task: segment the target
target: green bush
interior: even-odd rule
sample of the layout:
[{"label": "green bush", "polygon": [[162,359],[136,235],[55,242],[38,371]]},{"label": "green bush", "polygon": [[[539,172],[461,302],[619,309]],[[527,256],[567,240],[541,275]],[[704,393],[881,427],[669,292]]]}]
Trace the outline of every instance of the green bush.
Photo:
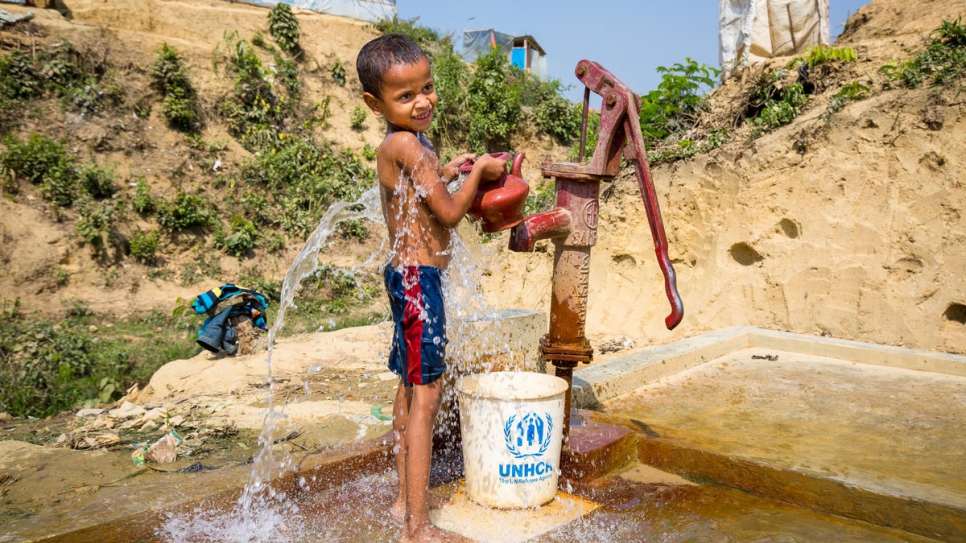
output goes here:
[{"label": "green bush", "polygon": [[521,106],[522,87],[510,84],[509,61],[505,53],[498,48],[492,48],[489,52],[478,57],[468,87],[467,105],[470,116],[469,122],[468,143],[473,150],[480,153],[507,147],[509,135],[518,129],[522,117]]},{"label": "green bush", "polygon": [[137,230],[129,241],[130,254],[136,259],[143,262],[148,262],[154,259],[160,245],[160,237],[158,231],[147,231]]},{"label": "green bush", "polygon": [[347,76],[345,68],[338,59],[337,59],[332,66],[331,70],[331,74],[335,82],[341,86],[344,86],[346,83],[346,76]]},{"label": "green bush", "polygon": [[43,93],[43,83],[41,76],[35,68],[29,54],[20,50],[15,50],[0,58],[0,92],[5,97],[11,99],[27,99],[39,96]]},{"label": "green bush", "polygon": [[101,328],[96,337],[90,331],[90,325],[99,320],[81,300],[69,300],[65,317],[54,320],[42,315],[20,314],[19,301],[12,303],[4,301],[0,317],[0,411],[21,417],[43,417],[56,414],[83,404],[106,403],[119,397],[127,388],[136,383],[145,383],[160,366],[172,360],[189,358],[197,350],[192,342],[180,339],[186,324],[159,313],[120,320],[109,320],[113,326]]},{"label": "green bush", "polygon": [[89,198],[84,198],[79,201],[78,209],[80,216],[75,226],[75,232],[90,245],[95,255],[100,255],[105,247],[107,238],[110,234],[110,228],[115,219],[116,209],[112,201],[95,202]]},{"label": "green bush", "polygon": [[360,130],[363,128],[367,115],[366,109],[358,105],[357,105],[351,110],[350,117],[351,128],[355,130]]},{"label": "green bush", "polygon": [[167,43],[163,43],[152,67],[151,74],[153,86],[163,96],[162,111],[170,127],[183,132],[191,132],[196,130],[199,126],[198,104],[194,90],[188,77],[188,71],[180,54]]},{"label": "green bush", "polygon": [[68,154],[63,144],[38,133],[32,133],[24,143],[13,136],[6,136],[2,141],[7,148],[0,158],[0,163],[6,171],[26,180],[35,185],[40,185],[52,172],[69,170],[74,167],[73,160]]},{"label": "green bush", "polygon": [[826,45],[817,45],[805,48],[803,52],[805,56],[797,56],[790,61],[785,68],[792,68],[802,64],[807,64],[810,68],[822,64],[830,62],[852,62],[858,59],[854,48],[838,48]]},{"label": "green bush", "polygon": [[641,96],[640,124],[643,136],[648,143],[657,142],[675,134],[682,134],[695,125],[699,114],[705,103],[705,94],[701,92],[703,87],[713,87],[720,71],[686,57],[684,64],[676,63],[670,67],[658,66],[657,71],[663,75],[657,89]]},{"label": "green bush", "polygon": [[150,187],[147,182],[143,177],[138,177],[136,181],[135,194],[133,204],[135,211],[142,215],[147,215],[155,210],[155,201],[150,192]]},{"label": "green bush", "polygon": [[269,31],[282,50],[294,54],[300,51],[299,39],[300,35],[300,29],[298,21],[288,4],[279,1],[268,13]]},{"label": "green bush", "polygon": [[228,254],[239,258],[243,258],[250,251],[254,249],[256,242],[256,230],[254,224],[249,220],[239,215],[232,215],[231,219],[230,232],[223,239],[221,245],[223,250]]},{"label": "green bush", "polygon": [[896,82],[912,89],[927,80],[932,86],[949,86],[966,76],[966,27],[961,16],[955,21],[942,20],[940,27],[934,30],[925,41],[924,48],[916,53],[913,59],[907,61],[887,64],[878,71],[886,77],[887,87]]},{"label": "green bush", "polygon": [[170,231],[181,231],[196,227],[209,226],[213,221],[213,215],[206,200],[200,196],[179,191],[174,200],[168,201],[157,199],[156,219],[161,227]]},{"label": "green bush", "polygon": [[580,135],[582,119],[582,105],[572,103],[556,92],[539,102],[534,111],[534,116],[537,127],[554,137],[563,145],[572,144]]},{"label": "green bush", "polygon": [[783,77],[783,72],[774,72],[763,77],[764,84],[760,85],[756,95],[756,101],[752,105],[761,108],[757,117],[752,120],[753,124],[764,129],[773,129],[784,125],[795,119],[799,114],[802,107],[808,103],[809,97],[805,92],[802,83],[794,83],[781,88],[777,84]]},{"label": "green bush", "polygon": [[303,237],[313,230],[318,220],[333,201],[356,198],[375,179],[375,172],[363,164],[360,158],[349,151],[336,151],[325,145],[317,145],[308,137],[292,137],[279,141],[276,146],[246,160],[239,169],[239,177],[253,189],[241,199],[247,215],[260,224],[268,223],[268,216],[290,234]]},{"label": "green bush", "polygon": [[403,34],[408,36],[419,45],[431,60],[440,49],[445,47],[450,44],[450,40],[442,36],[435,30],[418,24],[418,17],[411,19],[400,19],[394,16],[391,20],[387,19],[378,22],[373,25],[377,30],[383,34]]},{"label": "green bush", "polygon": [[83,165],[77,171],[80,186],[87,194],[96,199],[108,198],[114,195],[117,189],[114,183],[114,174],[112,170],[103,168],[95,164],[90,165]]},{"label": "green bush", "polygon": [[433,124],[428,132],[439,148],[451,148],[464,145],[468,116],[466,91],[470,78],[469,69],[463,59],[449,48],[436,55],[432,63],[434,83],[438,101]]}]

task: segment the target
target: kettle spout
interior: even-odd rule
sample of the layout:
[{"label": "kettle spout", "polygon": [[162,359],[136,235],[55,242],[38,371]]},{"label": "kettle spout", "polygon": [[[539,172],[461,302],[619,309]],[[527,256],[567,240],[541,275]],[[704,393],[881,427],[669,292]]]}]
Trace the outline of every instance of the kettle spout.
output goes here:
[{"label": "kettle spout", "polygon": [[526,154],[520,151],[515,157],[512,163],[510,171],[511,175],[522,178],[522,163]]},{"label": "kettle spout", "polygon": [[532,252],[537,241],[544,239],[567,237],[572,231],[572,214],[566,209],[558,207],[553,209],[525,217],[521,223],[513,227],[509,246],[510,250],[517,252]]}]

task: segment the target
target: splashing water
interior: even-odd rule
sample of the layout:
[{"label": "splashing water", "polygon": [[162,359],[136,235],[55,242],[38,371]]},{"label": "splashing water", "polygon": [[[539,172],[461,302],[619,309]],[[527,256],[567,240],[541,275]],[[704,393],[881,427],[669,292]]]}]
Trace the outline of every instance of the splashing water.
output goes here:
[{"label": "splashing water", "polygon": [[[283,281],[278,312],[268,335],[267,376],[267,410],[259,440],[261,449],[254,461],[252,472],[236,507],[226,512],[219,508],[199,508],[192,513],[189,521],[171,516],[162,524],[158,536],[166,541],[202,541],[240,543],[249,543],[287,540],[299,532],[304,520],[300,518],[298,506],[283,493],[276,492],[268,483],[272,475],[290,467],[291,458],[276,459],[272,452],[276,419],[284,416],[284,405],[277,409],[273,402],[272,359],[278,332],[284,327],[287,310],[295,305],[294,300],[303,280],[311,276],[318,268],[318,255],[339,223],[350,220],[365,219],[383,225],[378,186],[373,186],[354,202],[337,202],[331,206],[309,238]],[[357,267],[370,266],[383,251],[382,247]]]}]

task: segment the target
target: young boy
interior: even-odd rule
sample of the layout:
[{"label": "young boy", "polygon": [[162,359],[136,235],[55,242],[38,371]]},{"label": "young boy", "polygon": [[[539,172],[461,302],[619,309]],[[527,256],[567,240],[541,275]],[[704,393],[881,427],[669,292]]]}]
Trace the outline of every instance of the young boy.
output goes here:
[{"label": "young boy", "polygon": [[[453,229],[466,214],[481,180],[497,179],[505,169],[505,162],[486,155],[479,158],[472,154],[462,154],[441,168],[434,150],[424,134],[431,124],[437,101],[429,60],[417,44],[405,35],[389,34],[366,43],[357,57],[357,70],[363,85],[365,102],[374,114],[384,116],[388,124],[387,133],[377,152],[377,165],[383,209],[392,243],[391,260],[384,274],[395,326],[388,367],[401,378],[392,415],[400,491],[391,513],[404,519],[401,541],[457,541],[463,539],[434,527],[429,520],[427,503],[434,420],[440,407],[446,338],[441,276],[449,262],[448,250]],[[458,166],[468,161],[474,162],[471,173],[455,193],[450,196],[445,184],[458,177]]]}]

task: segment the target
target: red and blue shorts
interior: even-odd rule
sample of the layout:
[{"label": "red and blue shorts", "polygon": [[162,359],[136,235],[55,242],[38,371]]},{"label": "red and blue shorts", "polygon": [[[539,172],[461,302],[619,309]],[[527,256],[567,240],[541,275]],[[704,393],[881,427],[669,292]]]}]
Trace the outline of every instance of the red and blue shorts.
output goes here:
[{"label": "red and blue shorts", "polygon": [[444,360],[446,339],[446,323],[442,290],[441,270],[430,266],[395,266],[387,265],[384,274],[385,285],[390,301],[394,327],[392,345],[389,357],[389,369],[401,378],[405,387],[429,384],[440,378],[446,369]]}]

